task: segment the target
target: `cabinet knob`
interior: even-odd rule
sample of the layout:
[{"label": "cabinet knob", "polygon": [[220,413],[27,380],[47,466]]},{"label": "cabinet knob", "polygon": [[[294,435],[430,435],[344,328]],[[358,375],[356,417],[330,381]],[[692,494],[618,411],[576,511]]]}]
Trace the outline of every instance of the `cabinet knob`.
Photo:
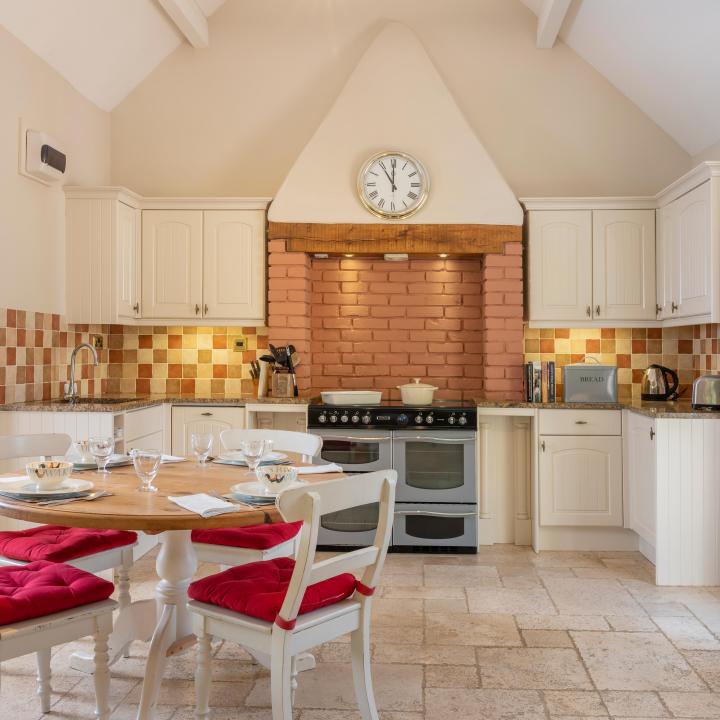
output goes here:
[{"label": "cabinet knob", "polygon": [[662,307],[658,304],[656,304],[656,315],[658,315],[661,313],[662,309]]},{"label": "cabinet knob", "polygon": [[653,440],[656,434],[653,428],[650,428],[650,439]]},{"label": "cabinet knob", "polygon": [[208,417],[209,417],[213,415],[213,413],[211,412],[204,412],[200,414],[203,416]]},{"label": "cabinet knob", "polygon": [[133,306],[133,311],[137,314],[139,314],[140,310],[140,306],[139,302],[136,302]]},{"label": "cabinet knob", "polygon": [[596,305],[595,312],[598,317],[600,314],[600,304]]},{"label": "cabinet knob", "polygon": [[678,309],[678,305],[673,301],[671,304],[671,309],[672,313],[675,313]]},{"label": "cabinet knob", "polygon": [[204,304],[204,314],[207,315],[209,309],[207,304]]},{"label": "cabinet knob", "polygon": [[586,313],[588,317],[591,317],[592,315],[592,310],[590,305],[588,305],[586,309]]},{"label": "cabinet knob", "polygon": [[544,452],[546,448],[546,444],[544,440],[540,443],[541,450]]},{"label": "cabinet knob", "polygon": [[195,304],[195,313],[197,316],[200,312],[200,306],[197,304]]},{"label": "cabinet knob", "polygon": [[588,424],[587,421],[583,420],[579,420],[575,421],[576,426],[577,425],[584,425]]}]

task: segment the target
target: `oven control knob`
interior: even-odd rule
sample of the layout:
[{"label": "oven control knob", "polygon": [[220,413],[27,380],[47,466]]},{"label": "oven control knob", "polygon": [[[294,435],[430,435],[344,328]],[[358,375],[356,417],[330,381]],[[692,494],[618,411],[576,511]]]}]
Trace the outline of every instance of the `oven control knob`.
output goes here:
[{"label": "oven control knob", "polygon": [[407,414],[403,413],[401,413],[396,418],[398,425],[404,426],[408,424],[409,422],[409,418]]},{"label": "oven control knob", "polygon": [[359,423],[360,422],[360,418],[359,414],[355,413],[351,418],[351,422],[355,424]]},{"label": "oven control knob", "polygon": [[370,424],[371,420],[371,416],[368,414],[364,414],[361,419],[361,422],[364,424]]},{"label": "oven control knob", "polygon": [[455,416],[450,416],[447,421],[449,425],[454,425],[456,422],[456,420]]},{"label": "oven control knob", "polygon": [[343,423],[347,423],[349,419],[348,415],[347,414],[343,414],[340,418],[340,421]]},{"label": "oven control knob", "polygon": [[434,419],[432,415],[428,415],[425,420],[427,424],[432,424],[434,421]]},{"label": "oven control knob", "polygon": [[324,414],[320,414],[317,419],[319,423],[323,424],[327,422],[327,416],[323,413]]},{"label": "oven control knob", "polygon": [[466,425],[468,421],[466,416],[461,416],[458,421],[459,424],[462,425]]},{"label": "oven control knob", "polygon": [[331,415],[329,418],[330,423],[337,423],[338,417],[335,415]]},{"label": "oven control knob", "polygon": [[416,415],[418,416],[415,416],[414,420],[416,424],[422,424],[423,420],[423,417],[420,415]]}]

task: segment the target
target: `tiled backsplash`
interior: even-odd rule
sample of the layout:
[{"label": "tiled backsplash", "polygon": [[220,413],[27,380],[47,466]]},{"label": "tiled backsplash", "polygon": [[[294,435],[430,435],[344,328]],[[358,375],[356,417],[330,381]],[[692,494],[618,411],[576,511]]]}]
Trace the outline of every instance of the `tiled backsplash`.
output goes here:
[{"label": "tiled backsplash", "polygon": [[[263,328],[247,327],[168,327],[164,326],[142,327],[112,325],[109,334],[109,359],[107,386],[107,393],[177,393],[201,395],[215,395],[251,393],[255,390],[250,374],[250,361],[264,354],[268,345],[267,331]],[[233,346],[235,338],[246,337],[247,345],[245,351],[234,351]]]},{"label": "tiled backsplash", "polygon": [[[72,349],[81,342],[91,342],[91,335],[101,335],[106,348],[108,326],[94,325],[68,325],[60,315],[1,308],[0,313],[0,404],[62,397],[63,386],[68,377],[68,366]],[[104,392],[108,357],[107,349],[99,349],[98,353],[100,366],[94,368],[89,351],[83,350],[77,357],[76,377],[79,395],[88,396],[98,395]]]},{"label": "tiled backsplash", "polygon": [[[620,402],[640,398],[643,371],[649,364],[660,364],[677,371],[681,386],[687,389],[698,375],[719,370],[718,342],[720,324],[711,324],[673,328],[559,329],[525,329],[525,361],[544,360],[554,360],[559,371],[557,375],[557,397],[562,400],[563,386],[562,366],[572,363],[583,362],[589,358],[599,362],[618,366],[618,395]],[[689,390],[685,389],[684,396],[689,398]]]}]

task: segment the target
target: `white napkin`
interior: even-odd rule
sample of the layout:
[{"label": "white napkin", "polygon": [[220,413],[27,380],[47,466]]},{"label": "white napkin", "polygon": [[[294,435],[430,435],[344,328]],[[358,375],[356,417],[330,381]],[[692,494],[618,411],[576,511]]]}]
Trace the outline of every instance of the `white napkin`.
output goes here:
[{"label": "white napkin", "polygon": [[327,463],[329,464],[304,466],[294,466],[298,475],[307,474],[338,473],[343,472],[343,468],[335,463]]},{"label": "white napkin", "polygon": [[161,460],[161,464],[182,462],[186,461],[186,457],[179,456],[167,455],[163,454]]},{"label": "white napkin", "polygon": [[170,497],[168,499],[184,509],[197,514],[205,518],[210,518],[224,513],[235,512],[239,509],[238,505],[225,501],[219,499],[203,493],[199,493],[193,495]]}]

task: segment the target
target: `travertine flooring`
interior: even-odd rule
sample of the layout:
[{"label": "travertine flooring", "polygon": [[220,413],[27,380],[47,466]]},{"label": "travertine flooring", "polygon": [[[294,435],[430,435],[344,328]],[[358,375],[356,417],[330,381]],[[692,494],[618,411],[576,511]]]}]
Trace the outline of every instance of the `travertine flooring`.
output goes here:
[{"label": "travertine flooring", "polygon": [[[383,720],[440,720],[474,718],[489,720],[560,718],[720,718],[720,588],[687,589],[654,587],[649,563],[636,553],[534,553],[524,548],[494,546],[475,556],[389,555],[381,591],[374,602],[373,651],[376,696]],[[220,644],[215,651],[213,696],[214,719],[270,720],[268,673],[238,648]],[[318,668],[299,677],[295,716],[301,720],[357,720],[346,639],[317,649]],[[54,693],[51,718],[93,718],[91,680],[69,669],[66,661],[73,648],[65,645],[54,653]],[[0,717],[21,720],[40,717],[34,691],[34,659],[29,657],[5,663],[0,691]],[[192,719],[194,658],[192,653],[172,660],[161,696],[160,720]],[[112,694],[115,720],[133,719],[136,713],[146,646],[136,643],[131,656],[113,667]],[[150,597],[154,583],[153,558],[147,556],[133,570],[133,596]],[[215,569],[204,565],[203,575]]]}]

